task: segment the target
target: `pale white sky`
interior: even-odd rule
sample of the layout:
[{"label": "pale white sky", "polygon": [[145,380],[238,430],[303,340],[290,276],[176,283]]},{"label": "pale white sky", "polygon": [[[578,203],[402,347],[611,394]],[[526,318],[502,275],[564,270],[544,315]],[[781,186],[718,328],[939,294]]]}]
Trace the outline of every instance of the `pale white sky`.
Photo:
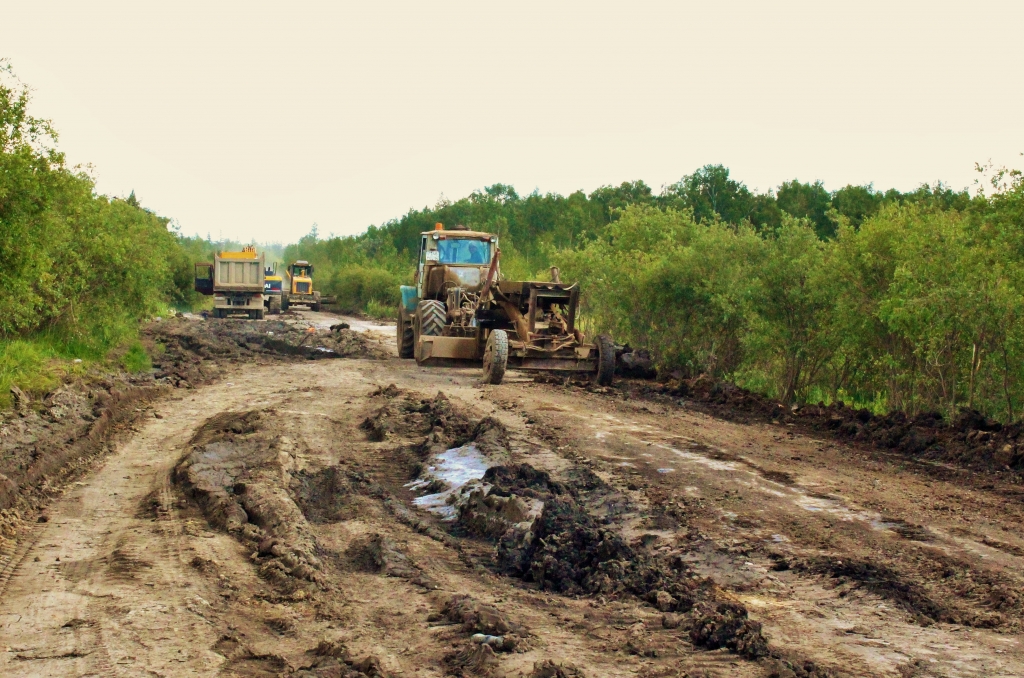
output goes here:
[{"label": "pale white sky", "polygon": [[10,58],[17,75],[34,89],[34,113],[53,120],[71,162],[93,164],[101,192],[119,196],[134,189],[145,206],[176,219],[184,232],[265,241],[295,241],[317,221],[321,233],[351,234],[447,196],[453,200],[495,182],[511,183],[519,190],[564,193],[642,178],[656,190],[707,163],[722,163],[750,187],[765,190],[789,179],[822,180],[829,189],[863,182],[905,190],[940,179],[958,188],[972,184],[976,160],[1019,166],[1024,145],[1024,94],[1019,67],[1024,59],[1024,1],[851,1],[633,2],[229,2],[178,0],[171,2],[3,0],[0,4],[0,56]]}]

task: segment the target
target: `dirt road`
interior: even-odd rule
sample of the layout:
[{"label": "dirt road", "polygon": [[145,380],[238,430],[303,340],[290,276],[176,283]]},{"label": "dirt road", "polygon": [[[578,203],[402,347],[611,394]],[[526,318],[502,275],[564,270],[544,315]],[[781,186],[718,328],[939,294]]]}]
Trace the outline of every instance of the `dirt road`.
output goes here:
[{"label": "dirt road", "polygon": [[[501,386],[482,386],[476,369],[424,369],[409,361],[339,359],[227,367],[216,384],[175,392],[146,411],[135,433],[45,512],[46,521],[19,536],[0,575],[0,674],[7,676],[394,675],[597,676],[1023,676],[1021,502],[983,482],[950,484],[903,463],[795,433],[785,426],[732,424],[684,408],[622,398],[616,393],[539,384],[513,371]],[[716,601],[733,601],[760,625],[771,655],[708,642],[692,631],[691,612],[662,590],[644,596],[609,581],[561,586],[554,560],[519,571],[507,564],[514,549],[466,516],[526,525],[548,546],[559,535],[528,511],[539,506],[583,506],[590,530],[607,545],[615,534],[643,563],[674,562],[661,581],[714,582]],[[545,471],[551,479],[491,493],[493,514],[473,514],[456,501],[460,483],[479,477],[487,466]],[[501,487],[493,468],[484,480]]]}]

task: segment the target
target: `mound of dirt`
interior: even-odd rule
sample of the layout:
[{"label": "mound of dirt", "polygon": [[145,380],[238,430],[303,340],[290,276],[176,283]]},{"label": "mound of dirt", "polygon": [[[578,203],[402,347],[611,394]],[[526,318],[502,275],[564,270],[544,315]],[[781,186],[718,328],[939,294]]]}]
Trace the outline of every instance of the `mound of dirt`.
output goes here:
[{"label": "mound of dirt", "polygon": [[184,457],[174,469],[174,479],[200,506],[212,525],[234,533],[255,549],[261,575],[270,581],[293,588],[298,581],[309,581],[323,586],[323,564],[317,556],[316,543],[305,517],[281,481],[294,461],[289,440],[263,431],[263,424],[273,412],[224,413],[210,419],[194,436]]},{"label": "mound of dirt", "polygon": [[936,412],[924,412],[911,417],[900,411],[878,416],[866,409],[854,409],[841,402],[787,408],[779,402],[729,383],[711,381],[704,376],[688,380],[673,380],[665,384],[630,383],[619,386],[634,395],[681,397],[714,415],[727,419],[755,419],[799,426],[896,452],[910,458],[958,464],[975,470],[1024,472],[1024,423],[1005,425],[987,418],[976,410],[962,409],[951,422]]},{"label": "mound of dirt", "polygon": [[664,612],[691,613],[693,628],[703,629],[694,643],[711,648],[725,647],[746,657],[755,658],[767,655],[767,643],[761,634],[760,624],[747,619],[745,608],[730,598],[710,579],[697,576],[677,553],[653,555],[632,547],[612,528],[600,525],[585,508],[589,494],[608,494],[608,487],[590,471],[579,470],[570,486],[555,482],[545,473],[525,464],[489,468],[481,482],[489,489],[477,501],[464,504],[460,509],[460,522],[469,531],[482,522],[486,527],[481,536],[494,533],[500,524],[498,512],[481,512],[478,507],[491,495],[504,499],[515,497],[525,505],[536,500],[544,506],[537,517],[527,523],[508,523],[506,532],[497,540],[496,557],[498,568],[506,574],[536,583],[543,590],[552,590],[569,595],[592,594],[631,594],[647,601]]},{"label": "mound of dirt", "polygon": [[388,678],[389,674],[384,670],[380,662],[376,657],[368,656],[361,659],[353,659],[345,645],[340,642],[321,641],[311,652],[315,658],[311,664],[284,675],[306,678]]},{"label": "mound of dirt", "polygon": [[386,400],[377,412],[364,420],[361,427],[372,441],[426,437],[421,448],[425,451],[431,448],[453,447],[467,442],[473,435],[474,424],[471,418],[456,409],[446,396],[439,391],[433,399],[424,399],[403,393],[392,385],[373,394]]},{"label": "mound of dirt", "polygon": [[385,345],[373,337],[349,329],[317,330],[299,322],[274,321],[258,322],[231,319],[205,320],[177,318],[148,324],[142,331],[146,340],[163,348],[152,351],[157,380],[165,380],[176,385],[181,382],[195,384],[210,380],[217,372],[207,362],[244,360],[258,358],[283,359],[313,359],[348,358],[387,359],[391,354]]},{"label": "mound of dirt", "polygon": [[557,664],[549,659],[544,661],[535,663],[529,678],[584,678],[584,674],[576,667],[569,665]]},{"label": "mound of dirt", "polygon": [[361,570],[404,579],[429,590],[438,589],[437,584],[430,579],[397,542],[383,535],[375,533],[352,541],[345,555],[354,567]]},{"label": "mound of dirt", "polygon": [[763,657],[769,655],[767,642],[761,632],[760,623],[749,620],[746,608],[737,602],[727,601],[714,604],[701,604],[696,612],[690,633],[690,637],[694,645],[710,650],[726,648],[738,654],[751,658]]},{"label": "mound of dirt", "polygon": [[[456,624],[460,624],[462,629],[465,633],[507,637],[511,634],[523,635],[524,631],[519,625],[512,622],[496,607],[482,603],[467,595],[457,595],[446,601],[441,611],[441,616]],[[503,649],[512,649],[507,644]]]}]

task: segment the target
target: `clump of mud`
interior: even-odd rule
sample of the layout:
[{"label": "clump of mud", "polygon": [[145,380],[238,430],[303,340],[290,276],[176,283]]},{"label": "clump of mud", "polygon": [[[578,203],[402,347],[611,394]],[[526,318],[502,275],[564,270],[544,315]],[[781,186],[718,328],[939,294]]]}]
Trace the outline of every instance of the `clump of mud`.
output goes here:
[{"label": "clump of mud", "polygon": [[[482,524],[485,528],[476,532],[479,536],[491,537],[503,526],[507,529],[496,542],[497,567],[504,573],[536,584],[543,590],[551,590],[570,595],[629,594],[644,599],[665,613],[689,613],[694,629],[702,629],[695,638],[696,644],[711,648],[725,647],[750,659],[768,655],[760,624],[747,618],[745,608],[731,599],[710,579],[697,576],[677,553],[654,555],[631,546],[615,530],[599,524],[585,508],[585,495],[608,491],[601,479],[583,468],[576,471],[572,484],[557,483],[546,473],[524,464],[490,468],[485,475],[478,495],[460,507],[460,524],[470,532]],[[543,506],[532,522],[512,522],[523,515],[518,511],[502,526],[501,513],[514,498],[524,506]],[[486,500],[493,495],[500,509],[495,510]]]},{"label": "clump of mud", "polygon": [[378,533],[353,540],[347,549],[346,556],[353,567],[360,570],[408,580],[415,584],[431,590],[438,588],[437,584],[430,579],[397,542]]},{"label": "clump of mud", "polygon": [[303,580],[323,585],[323,565],[317,554],[316,543],[305,517],[282,483],[282,479],[294,464],[291,443],[285,438],[264,433],[262,423],[273,413],[263,412],[223,413],[212,418],[195,434],[184,457],[175,468],[174,479],[201,507],[212,525],[233,533],[254,548],[260,574],[271,582],[292,587]]},{"label": "clump of mud", "polygon": [[726,648],[738,654],[753,658],[769,655],[767,642],[761,633],[760,623],[749,620],[746,608],[739,603],[726,601],[713,604],[702,603],[694,616],[694,622],[690,632],[690,637],[694,645],[710,650]]},{"label": "clump of mud", "polygon": [[584,678],[584,674],[577,667],[570,665],[558,664],[550,660],[543,660],[545,661],[535,663],[529,678]]},{"label": "clump of mud", "polygon": [[359,659],[354,659],[344,644],[340,642],[321,641],[317,646],[306,653],[313,657],[309,664],[294,669],[280,656],[273,654],[261,654],[252,651],[240,637],[225,634],[212,648],[228,660],[220,671],[226,676],[273,676],[311,678],[389,678],[378,659],[372,655]]},{"label": "clump of mud", "polygon": [[304,678],[388,678],[389,674],[384,670],[380,662],[376,657],[368,656],[361,659],[354,659],[344,644],[340,642],[321,641],[311,652],[315,659],[308,665],[286,675]]},{"label": "clump of mud", "polygon": [[432,398],[426,399],[407,394],[392,385],[374,392],[373,396],[383,398],[384,402],[378,410],[362,422],[361,427],[372,441],[405,440],[426,436],[419,448],[425,453],[433,449],[441,449],[463,444],[473,438],[475,425],[471,418],[457,409],[443,393],[439,392]]},{"label": "clump of mud", "polygon": [[[499,640],[486,642],[496,651],[512,651],[521,646],[526,631],[519,625],[512,622],[497,607],[480,602],[467,595],[459,595],[447,600],[439,616],[460,625],[462,631],[468,634],[479,634]],[[484,639],[478,639],[481,643]]]}]

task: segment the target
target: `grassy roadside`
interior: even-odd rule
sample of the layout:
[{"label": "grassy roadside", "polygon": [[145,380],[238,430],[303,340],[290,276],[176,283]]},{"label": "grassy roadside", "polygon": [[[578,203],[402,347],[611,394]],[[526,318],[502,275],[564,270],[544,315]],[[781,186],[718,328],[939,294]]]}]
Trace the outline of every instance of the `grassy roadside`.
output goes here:
[{"label": "grassy roadside", "polygon": [[45,332],[29,337],[0,341],[0,411],[13,407],[11,389],[15,386],[34,398],[52,391],[64,382],[85,376],[93,368],[124,370],[130,373],[144,372],[152,367],[151,355],[139,340],[137,327],[125,332],[119,332],[112,340],[72,339]]}]

